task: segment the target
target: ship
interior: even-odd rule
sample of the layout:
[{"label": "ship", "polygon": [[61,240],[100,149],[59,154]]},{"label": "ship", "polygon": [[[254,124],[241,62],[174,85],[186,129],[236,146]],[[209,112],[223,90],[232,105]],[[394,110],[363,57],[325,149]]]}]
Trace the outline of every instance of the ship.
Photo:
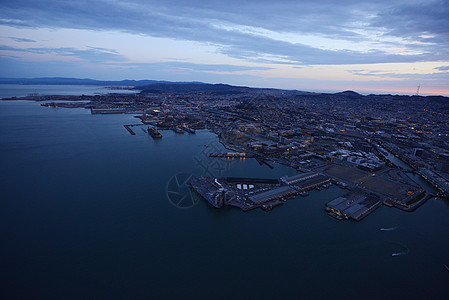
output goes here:
[{"label": "ship", "polygon": [[156,127],[148,127],[148,132],[154,139],[161,138],[162,138],[162,134],[158,131]]}]

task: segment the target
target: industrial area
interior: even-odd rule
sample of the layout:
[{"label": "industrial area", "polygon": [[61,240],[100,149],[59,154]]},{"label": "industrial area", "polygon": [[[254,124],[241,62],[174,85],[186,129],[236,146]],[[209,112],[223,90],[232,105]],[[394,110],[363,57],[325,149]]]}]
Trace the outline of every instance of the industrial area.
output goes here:
[{"label": "industrial area", "polygon": [[211,204],[216,208],[220,208],[226,205],[238,207],[244,211],[260,208],[267,210],[271,210],[275,207],[283,204],[289,199],[295,198],[298,195],[306,196],[308,191],[317,187],[329,187],[330,179],[326,176],[313,172],[299,174],[294,176],[277,179],[239,178],[232,177],[220,178],[193,177],[190,183],[195,190]]}]

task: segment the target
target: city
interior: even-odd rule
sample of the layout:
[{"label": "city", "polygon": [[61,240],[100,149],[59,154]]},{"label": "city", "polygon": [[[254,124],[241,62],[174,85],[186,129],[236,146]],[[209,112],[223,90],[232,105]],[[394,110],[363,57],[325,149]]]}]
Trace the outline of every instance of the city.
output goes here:
[{"label": "city", "polygon": [[[277,163],[296,169],[300,178],[281,178],[274,182],[270,179],[230,178],[194,178],[192,187],[217,208],[227,205],[236,206],[245,211],[259,207],[269,210],[298,195],[307,196],[308,190],[327,188],[333,183],[348,190],[346,195],[328,201],[325,208],[330,215],[340,220],[349,218],[359,221],[383,204],[406,211],[413,211],[432,197],[449,198],[449,125],[446,121],[449,116],[449,104],[446,97],[438,96],[361,95],[351,91],[329,94],[270,89],[256,89],[226,85],[194,84],[162,84],[158,83],[136,88],[143,91],[133,94],[112,94],[88,96],[41,96],[33,94],[26,97],[11,99],[27,99],[46,102],[41,106],[90,109],[92,114],[135,114],[141,122],[124,126],[129,133],[133,135],[133,126],[141,126],[154,138],[163,138],[159,130],[172,130],[178,134],[193,134],[195,130],[208,129],[217,134],[221,143],[231,152],[211,154],[211,156],[238,159],[254,158],[261,164]],[[416,178],[427,183],[420,185]],[[65,100],[55,103],[51,100]]]}]

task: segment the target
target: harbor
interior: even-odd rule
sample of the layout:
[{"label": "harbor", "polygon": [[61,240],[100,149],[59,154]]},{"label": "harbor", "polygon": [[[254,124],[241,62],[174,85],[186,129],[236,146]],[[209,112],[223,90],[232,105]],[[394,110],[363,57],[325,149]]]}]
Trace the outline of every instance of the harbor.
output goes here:
[{"label": "harbor", "polygon": [[[190,183],[193,189],[217,209],[226,206],[234,206],[246,211],[258,208],[265,210],[270,210],[285,203],[288,199],[294,199],[298,196],[307,197],[312,190],[320,191],[328,188],[334,184],[349,191],[346,194],[326,202],[324,209],[331,216],[339,220],[351,219],[356,221],[360,221],[383,205],[406,211],[413,211],[431,197],[420,187],[399,170],[387,168],[373,173],[343,164],[328,164],[320,168],[321,172],[313,171],[305,172],[290,176],[284,176],[277,179],[245,178],[236,178],[232,177],[220,178],[196,177],[192,179]],[[228,152],[220,154],[210,153],[209,157],[236,158],[244,159],[251,156],[246,153],[234,152]]]},{"label": "harbor", "polygon": [[[270,179],[244,178],[229,178],[199,177],[190,181],[192,188],[215,207],[232,206],[248,211],[257,208],[269,211],[298,196],[307,197],[312,190],[318,191],[329,188],[333,184],[348,190],[347,194],[336,198],[327,200],[324,209],[329,215],[339,220],[351,219],[357,221],[362,220],[381,206],[393,207],[405,211],[413,211],[435,195],[425,190],[406,175],[401,169],[395,169],[393,165],[387,166],[382,161],[371,158],[370,163],[356,163],[352,160],[344,161],[329,161],[323,156],[312,154],[305,154],[304,159],[314,159],[313,171],[309,170],[301,165],[296,170],[300,171],[296,175],[280,177],[274,181]],[[225,139],[220,138],[221,142],[229,151],[207,153],[211,159],[242,160],[253,158],[261,165],[266,165],[272,169],[272,163],[279,160],[247,148],[230,145]],[[170,129],[177,135],[196,132],[183,124],[164,128]],[[143,130],[155,139],[161,139],[162,135],[157,126],[152,125]],[[131,135],[135,135],[132,126],[145,126],[141,124],[123,125]],[[143,123],[148,123],[148,118],[144,113],[141,117]],[[388,155],[385,149],[379,149],[383,155]],[[335,153],[347,153],[342,151]]]}]

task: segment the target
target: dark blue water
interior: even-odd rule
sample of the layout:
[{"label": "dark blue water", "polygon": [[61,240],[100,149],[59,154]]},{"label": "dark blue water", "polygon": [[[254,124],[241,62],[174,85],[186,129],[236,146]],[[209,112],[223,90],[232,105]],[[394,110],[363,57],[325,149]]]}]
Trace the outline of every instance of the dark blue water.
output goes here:
[{"label": "dark blue water", "polygon": [[[207,131],[198,131],[196,135],[178,135],[164,130],[162,140],[154,141],[138,127],[133,127],[137,134],[133,137],[123,128],[123,124],[134,124],[138,121],[130,115],[90,115],[88,110],[40,107],[38,103],[2,101],[0,105],[1,206],[0,210],[1,270],[4,275],[0,291],[2,296],[62,298],[98,297],[109,298],[177,297],[240,298],[311,298],[334,297],[372,298],[427,297],[442,298],[449,294],[449,274],[442,266],[449,263],[449,206],[444,202],[432,199],[412,214],[383,206],[361,222],[339,222],[325,214],[324,203],[346,192],[335,187],[292,200],[270,212],[256,210],[245,213],[238,209],[227,207],[217,210],[203,200],[190,208],[180,209],[171,204],[167,197],[167,185],[172,177],[179,173],[203,174],[210,171],[227,176],[279,177],[295,171],[279,165],[273,170],[252,160],[219,161],[218,167],[204,156],[205,149],[220,148],[215,135]],[[386,232],[381,229],[395,228]]]}]

